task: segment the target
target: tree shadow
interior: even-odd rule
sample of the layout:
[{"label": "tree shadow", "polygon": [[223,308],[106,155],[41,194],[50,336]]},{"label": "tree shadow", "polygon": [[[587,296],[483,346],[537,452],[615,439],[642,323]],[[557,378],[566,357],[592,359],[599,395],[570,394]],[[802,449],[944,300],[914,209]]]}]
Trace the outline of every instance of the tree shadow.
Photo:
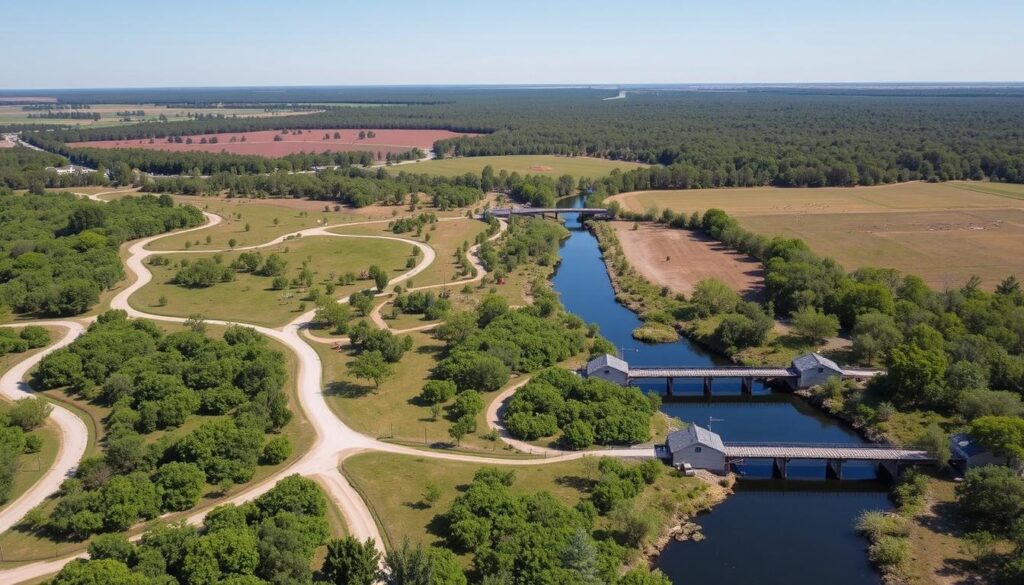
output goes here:
[{"label": "tree shadow", "polygon": [[581,476],[569,475],[564,476],[555,477],[555,483],[559,485],[573,488],[582,493],[590,493],[593,489],[597,482],[593,479]]},{"label": "tree shadow", "polygon": [[403,503],[402,505],[414,510],[423,510],[430,509],[431,505],[423,501],[419,501],[413,502],[408,501]]},{"label": "tree shadow", "polygon": [[338,380],[333,382],[328,383],[325,390],[325,394],[332,396],[338,396],[344,398],[358,398],[366,396],[373,392],[373,386],[355,384],[347,381]]}]

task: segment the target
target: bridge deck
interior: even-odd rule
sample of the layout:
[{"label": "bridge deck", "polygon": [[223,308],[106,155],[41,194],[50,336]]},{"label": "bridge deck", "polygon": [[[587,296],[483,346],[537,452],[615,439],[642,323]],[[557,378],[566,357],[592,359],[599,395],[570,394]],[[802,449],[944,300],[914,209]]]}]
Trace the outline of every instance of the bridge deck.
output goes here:
[{"label": "bridge deck", "polygon": [[868,378],[884,374],[886,371],[867,368],[844,368],[842,373],[843,377],[862,378]]},{"label": "bridge deck", "polygon": [[629,377],[634,379],[643,378],[785,378],[796,377],[795,373],[787,368],[741,367],[637,367],[629,369]]},{"label": "bridge deck", "polygon": [[725,448],[726,458],[737,459],[773,458],[796,459],[823,459],[846,460],[924,462],[934,461],[934,456],[923,450],[902,449],[894,446],[865,444],[861,445],[836,444],[738,443],[726,443]]},{"label": "bridge deck", "polygon": [[603,214],[609,212],[606,208],[546,208],[524,207],[522,208],[495,208],[490,210],[490,213],[495,216],[502,216],[511,214],[524,215],[538,214],[561,213]]}]

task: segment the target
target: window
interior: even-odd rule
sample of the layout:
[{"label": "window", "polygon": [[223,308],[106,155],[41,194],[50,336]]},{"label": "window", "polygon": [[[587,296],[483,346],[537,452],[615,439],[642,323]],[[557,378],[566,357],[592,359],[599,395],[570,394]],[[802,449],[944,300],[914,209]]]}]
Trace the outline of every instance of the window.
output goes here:
[{"label": "window", "polygon": [[823,367],[819,367],[818,369],[818,373],[822,373],[824,372],[824,368]]},{"label": "window", "polygon": [[698,446],[694,448],[694,452],[696,453],[700,453],[702,450],[703,449],[699,446]]}]

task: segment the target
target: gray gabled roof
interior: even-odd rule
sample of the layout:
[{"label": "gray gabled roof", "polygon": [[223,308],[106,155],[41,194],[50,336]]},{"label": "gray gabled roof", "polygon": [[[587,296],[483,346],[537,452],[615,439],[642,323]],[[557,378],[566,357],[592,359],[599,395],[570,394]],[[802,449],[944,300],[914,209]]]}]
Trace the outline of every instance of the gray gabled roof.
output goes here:
[{"label": "gray gabled roof", "polygon": [[669,452],[674,453],[692,445],[697,444],[711,448],[720,452],[725,452],[725,447],[719,435],[709,430],[699,426],[691,424],[685,428],[674,432],[668,435],[666,443]]},{"label": "gray gabled roof", "polygon": [[966,459],[974,456],[988,452],[989,450],[979,444],[968,435],[964,433],[955,434],[950,437],[950,446],[955,455]]},{"label": "gray gabled roof", "polygon": [[629,372],[629,364],[625,361],[608,353],[590,360],[587,364],[586,369],[588,375],[599,369],[607,367],[627,373]]},{"label": "gray gabled roof", "polygon": [[792,361],[792,367],[801,372],[823,367],[834,371],[841,374],[843,369],[833,361],[816,353],[812,353],[799,356]]}]

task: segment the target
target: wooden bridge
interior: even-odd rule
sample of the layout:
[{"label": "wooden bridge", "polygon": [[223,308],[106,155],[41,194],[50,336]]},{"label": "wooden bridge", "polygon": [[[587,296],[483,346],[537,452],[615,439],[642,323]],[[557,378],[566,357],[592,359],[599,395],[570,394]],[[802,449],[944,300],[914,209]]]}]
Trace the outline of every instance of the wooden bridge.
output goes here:
[{"label": "wooden bridge", "polygon": [[498,218],[506,219],[512,216],[538,216],[543,218],[550,215],[556,218],[561,214],[566,213],[575,213],[579,214],[581,221],[587,217],[596,217],[605,218],[610,216],[608,210],[603,208],[569,208],[553,207],[549,208],[519,207],[512,207],[508,208],[492,208],[488,213],[492,216]]},{"label": "wooden bridge", "polygon": [[597,377],[624,385],[628,385],[637,380],[664,379],[666,384],[666,396],[673,397],[673,384],[675,379],[702,379],[704,394],[711,395],[713,380],[723,378],[740,379],[743,394],[751,394],[754,381],[773,382],[783,382],[793,389],[806,388],[824,383],[828,378],[837,377],[844,380],[850,379],[863,380],[884,373],[880,370],[843,367],[817,354],[808,354],[794,359],[789,367],[752,367],[731,365],[706,367],[682,366],[632,366],[626,361],[611,355],[600,356],[588,362],[584,370],[585,375]]},{"label": "wooden bridge", "polygon": [[788,382],[796,380],[798,374],[787,368],[755,367],[727,366],[725,367],[630,367],[628,371],[629,381],[645,379],[666,379],[666,396],[673,396],[673,383],[675,379],[702,379],[706,396],[711,394],[713,380],[717,378],[740,378],[742,391],[746,393],[751,393],[754,380],[774,381],[778,380]]},{"label": "wooden bridge", "polygon": [[835,479],[842,479],[843,463],[847,461],[860,461],[876,463],[893,478],[897,478],[901,467],[914,464],[934,464],[937,458],[926,450],[907,449],[885,444],[766,443],[727,442],[723,444],[726,463],[730,466],[748,459],[771,459],[773,463],[773,477],[785,479],[788,474],[788,463],[793,460],[824,460],[826,464],[826,476]]}]

